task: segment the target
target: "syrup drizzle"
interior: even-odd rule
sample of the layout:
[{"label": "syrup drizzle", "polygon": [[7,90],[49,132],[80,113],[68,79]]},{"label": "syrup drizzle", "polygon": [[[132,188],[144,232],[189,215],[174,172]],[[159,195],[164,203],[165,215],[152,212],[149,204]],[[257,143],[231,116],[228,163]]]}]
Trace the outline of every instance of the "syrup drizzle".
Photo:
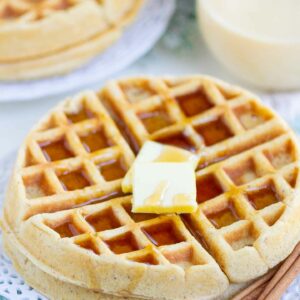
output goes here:
[{"label": "syrup drizzle", "polygon": [[169,185],[168,182],[169,181],[163,181],[159,183],[155,190],[153,194],[148,197],[145,201],[145,205],[148,206],[154,206],[159,205],[164,198]]}]

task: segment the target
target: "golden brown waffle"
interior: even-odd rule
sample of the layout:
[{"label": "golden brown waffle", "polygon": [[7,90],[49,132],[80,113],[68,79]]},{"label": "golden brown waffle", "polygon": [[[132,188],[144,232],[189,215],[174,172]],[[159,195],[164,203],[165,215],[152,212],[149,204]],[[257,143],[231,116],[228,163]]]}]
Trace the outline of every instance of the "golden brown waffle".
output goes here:
[{"label": "golden brown waffle", "polygon": [[[124,296],[126,297],[104,294],[100,292],[85,288],[59,280],[57,277],[52,276],[38,268],[28,257],[24,255],[20,248],[20,244],[14,240],[13,236],[9,235],[2,240],[5,251],[13,260],[14,266],[23,278],[26,278],[26,282],[32,287],[39,291],[50,299],[63,300],[67,299],[78,300],[86,299],[93,300],[136,300],[140,298]],[[245,287],[245,283],[232,285],[221,295],[214,299],[216,300],[221,300],[230,299],[232,296]],[[22,267],[26,264],[26,268]]]},{"label": "golden brown waffle", "polygon": [[[110,82],[97,94],[89,91],[61,104],[31,131],[19,153],[17,163],[9,186],[4,210],[3,227],[5,236],[12,235],[20,244],[21,252],[45,273],[68,283],[108,294],[159,299],[197,299],[217,297],[229,288],[228,282],[246,282],[263,274],[280,262],[288,255],[299,240],[299,223],[300,203],[298,197],[299,151],[295,136],[284,122],[272,111],[264,106],[251,94],[207,77],[194,76],[175,79],[153,78],[128,79]],[[197,200],[200,206],[196,213],[188,215],[167,215],[131,214],[131,196],[123,196],[120,192],[121,179],[133,161],[140,146],[149,139],[181,147],[199,154],[200,161],[197,171]]]},{"label": "golden brown waffle", "polygon": [[105,0],[101,1],[87,0],[38,0],[34,1],[24,0],[1,0],[0,5],[0,79],[10,80],[19,79],[26,79],[59,74],[67,72],[81,65],[107,47],[120,37],[124,27],[135,18],[144,0]]},{"label": "golden brown waffle", "polygon": [[121,194],[120,182],[134,159],[134,155],[98,98],[92,91],[80,94],[76,99],[68,100],[51,113],[51,116],[41,122],[40,129],[33,132],[27,139],[27,145],[23,152],[23,171],[20,175],[25,187],[24,192],[28,200],[24,207],[24,211],[19,210],[21,219],[26,218],[36,213],[52,211],[99,202]]}]

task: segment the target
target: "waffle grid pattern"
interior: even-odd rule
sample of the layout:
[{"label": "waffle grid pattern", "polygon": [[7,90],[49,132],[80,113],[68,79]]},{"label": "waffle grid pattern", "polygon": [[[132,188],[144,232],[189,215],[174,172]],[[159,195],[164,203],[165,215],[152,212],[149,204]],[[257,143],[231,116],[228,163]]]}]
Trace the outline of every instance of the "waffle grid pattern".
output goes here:
[{"label": "waffle grid pattern", "polygon": [[[101,94],[110,111],[114,112],[116,123],[120,120],[130,128],[132,144],[137,146],[135,152],[148,139],[181,147],[196,153],[201,157],[197,173],[198,181],[198,196],[199,208],[197,213],[185,218],[192,233],[196,232],[200,240],[205,240],[208,249],[232,281],[243,281],[264,273],[273,265],[271,255],[265,254],[256,241],[285,213],[285,207],[293,197],[293,190],[279,174],[278,169],[298,160],[299,154],[295,146],[296,142],[287,130],[284,124],[269,110],[264,107],[250,94],[233,91],[229,92],[209,80],[193,80],[177,83],[158,79],[151,81],[115,82],[109,85]],[[248,265],[251,260],[252,266]]]},{"label": "waffle grid pattern", "polygon": [[[199,83],[199,81],[178,84],[166,81],[155,80],[150,82],[146,81],[121,83],[117,86],[113,84],[99,96],[107,106],[109,100],[112,105],[119,103],[118,107],[122,108],[124,122],[133,129],[134,136],[138,139],[137,143],[141,144],[148,139],[160,140],[161,135],[175,146],[170,137],[175,132],[182,132],[190,142],[192,148],[183,147],[205,156],[212,157],[212,162],[221,161],[210,166],[207,160],[203,162],[204,169],[200,167],[197,173],[199,211],[191,217],[189,227],[209,235],[212,229],[215,233],[218,247],[227,241],[234,251],[253,243],[262,231],[267,230],[268,224],[274,224],[283,212],[284,204],[284,195],[290,195],[291,191],[281,175],[277,175],[276,170],[285,167],[282,172],[288,174],[288,170],[294,166],[285,166],[295,162],[297,155],[289,134],[285,134],[280,127],[276,133],[276,119],[272,120],[273,115],[260,106],[255,100],[237,94],[232,98],[227,95],[210,82]],[[91,93],[81,97],[81,110],[57,111],[45,122],[43,130],[31,136],[27,154],[27,166],[23,171],[28,198],[34,198],[34,202],[46,207],[52,200],[50,195],[54,193],[57,203],[65,202],[65,208],[74,206],[82,201],[82,205],[106,200],[105,195],[114,197],[119,191],[120,181],[107,182],[95,166],[101,162],[118,160],[119,155],[126,158],[128,168],[134,157],[119,134],[111,145],[105,145],[104,149],[91,153],[89,146],[82,142],[82,138],[95,133],[103,125],[108,137],[114,138],[116,129],[96,96]],[[253,149],[251,144],[242,148],[251,149],[238,155],[223,161],[215,155],[220,152],[218,148],[224,139],[225,148],[228,142],[250,130],[261,124],[263,135],[275,133],[274,139]],[[254,192],[251,202],[247,191],[263,189],[267,194],[260,197],[269,197],[265,204],[275,206],[271,211],[261,208],[258,215],[254,213],[257,200]],[[79,185],[69,188],[74,190],[89,189],[89,184],[95,195],[91,197],[91,193],[87,192],[91,199],[82,200],[79,195],[82,191],[68,192],[63,178],[69,174],[75,174],[69,178]],[[208,142],[194,130],[197,126],[208,127],[213,137],[214,129],[224,131],[224,137],[218,135],[214,142]],[[47,181],[43,193],[50,198],[35,199],[36,186],[31,187],[31,181],[43,187],[40,180]],[[172,120],[161,130],[149,129],[153,133],[148,135],[149,125],[163,127],[165,119]],[[92,183],[101,187],[105,192],[102,198],[98,196],[99,192]],[[277,194],[276,185],[285,187],[281,197]],[[54,162],[51,162],[51,146],[54,142]],[[37,181],[35,175],[41,171],[44,178]],[[199,99],[204,102],[195,108],[193,103]],[[100,119],[104,117],[101,126],[93,115],[98,115]],[[192,108],[200,113],[192,116]],[[244,236],[237,233],[238,231],[248,232]],[[119,92],[119,97],[109,97]],[[201,106],[205,109],[201,111],[196,108]],[[134,240],[144,240],[139,233],[139,238]],[[220,251],[225,251],[227,247],[221,247]],[[216,122],[212,127],[206,125]],[[277,133],[284,134],[276,138]],[[179,105],[185,101],[190,103]],[[91,136],[92,144],[95,137]],[[149,122],[145,121],[149,115]],[[212,149],[214,144],[216,150]]]},{"label": "waffle grid pattern", "polygon": [[[294,190],[298,176],[299,164],[296,159],[299,154],[295,148],[291,148],[293,144],[290,135],[286,134],[277,138],[272,141],[207,168],[197,172],[197,185],[199,208],[197,212],[189,217],[185,217],[186,221],[193,232],[198,232],[206,242],[213,255],[221,266],[225,269],[227,274],[232,281],[240,281],[243,275],[235,272],[233,265],[245,263],[244,256],[240,256],[239,251],[244,249],[248,246],[254,246],[266,262],[261,262],[262,274],[270,263],[257,246],[255,242],[264,234],[268,234],[269,229],[279,220],[295,196]],[[267,157],[272,151],[274,155]],[[254,257],[251,263],[255,264]],[[252,271],[249,267],[249,272],[246,276]]]},{"label": "waffle grid pattern", "polygon": [[[278,146],[283,152],[291,146],[289,135],[283,135],[277,139],[259,147],[254,151],[243,153],[230,159],[197,172],[199,210],[195,214],[185,215],[180,218],[176,216],[160,217],[153,215],[131,213],[130,197],[110,201],[101,206],[100,212],[94,213],[91,223],[81,214],[80,210],[72,211],[61,221],[56,220],[53,224],[63,224],[53,228],[62,238],[71,237],[78,246],[91,250],[97,254],[111,252],[121,255],[127,259],[148,264],[162,264],[167,263],[157,251],[157,247],[170,262],[185,268],[198,264],[205,264],[204,252],[208,251],[225,269],[228,276],[234,281],[240,281],[242,277],[234,275],[227,265],[230,257],[235,263],[242,263],[237,251],[251,245],[280,218],[292,197],[298,174],[298,164],[290,155],[280,160],[280,165],[275,161],[276,170],[270,162],[262,153],[267,153]],[[243,168],[244,174],[240,174],[239,178],[246,180],[245,184],[234,183],[231,178],[233,168],[239,169],[243,162],[251,168]],[[254,178],[250,160],[255,161],[261,167]],[[205,190],[212,186],[219,186],[219,194],[208,194]],[[96,226],[90,225],[96,220],[101,220],[105,223],[99,229],[106,232],[98,231]],[[152,232],[160,238],[167,246],[156,241],[156,238],[152,236]],[[228,255],[227,259],[219,257],[219,253]],[[264,262],[260,261],[263,266],[263,273],[267,268]],[[143,218],[151,220],[145,222]],[[150,234],[146,228],[150,227]],[[180,231],[180,235],[173,232]],[[112,245],[112,251],[108,245]],[[153,229],[151,224],[155,224]],[[286,148],[281,146],[285,144]]]},{"label": "waffle grid pattern", "polygon": [[89,207],[83,210],[78,209],[67,213],[62,216],[60,221],[45,218],[45,224],[49,226],[59,234],[63,238],[71,238],[75,244],[87,250],[92,251],[97,255],[107,253],[120,255],[129,260],[136,262],[145,263],[151,265],[163,265],[175,263],[184,268],[194,265],[203,265],[209,263],[208,255],[186,228],[182,220],[177,216],[173,215],[161,217],[149,214],[140,214],[138,215],[131,213],[131,197],[125,197],[100,204],[96,207]]},{"label": "waffle grid pattern", "polygon": [[120,134],[97,98],[93,93],[87,93],[77,98],[76,105],[80,105],[80,110],[72,111],[72,103],[67,104],[64,112],[58,110],[51,115],[50,119],[46,120],[43,129],[32,134],[28,139],[28,147],[26,151],[26,162],[25,167],[22,171],[22,176],[25,186],[26,197],[32,208],[27,217],[40,211],[50,211],[46,209],[51,204],[51,211],[76,206],[103,200],[110,196],[120,195],[120,182],[125,173],[134,160],[134,155]]},{"label": "waffle grid pattern", "polygon": [[[106,255],[145,265],[171,267],[175,265],[185,272],[200,267],[203,273],[216,278],[220,285],[226,283],[226,279],[217,276],[222,270],[231,282],[244,282],[262,275],[282,260],[288,254],[286,250],[274,247],[279,242],[287,245],[297,241],[296,218],[300,208],[295,195],[299,186],[299,151],[296,138],[291,131],[279,117],[259,103],[254,96],[209,79],[196,77],[180,80],[154,79],[132,79],[109,83],[97,94],[88,91],[76,99],[66,101],[37,126],[28,137],[20,156],[23,190],[26,206],[22,220],[25,220],[24,232],[30,231],[31,225],[50,235],[60,246],[67,245],[94,258]],[[121,179],[132,163],[139,148],[148,139],[181,147],[197,154],[201,159],[196,171],[198,211],[189,215],[163,215],[135,214],[131,212],[131,197],[120,194]],[[291,231],[285,236],[280,236],[286,231]]]},{"label": "waffle grid pattern", "polygon": [[140,81],[113,82],[100,95],[109,108],[109,110],[114,112],[116,122],[123,122],[129,129],[131,139],[136,151],[148,139],[181,147],[196,153],[200,156],[200,168],[256,146],[283,133],[283,124],[275,118],[272,112],[264,107],[249,94],[242,94],[237,91],[229,92],[208,80],[192,80],[177,84],[172,82],[160,80],[145,81],[141,79]]}]

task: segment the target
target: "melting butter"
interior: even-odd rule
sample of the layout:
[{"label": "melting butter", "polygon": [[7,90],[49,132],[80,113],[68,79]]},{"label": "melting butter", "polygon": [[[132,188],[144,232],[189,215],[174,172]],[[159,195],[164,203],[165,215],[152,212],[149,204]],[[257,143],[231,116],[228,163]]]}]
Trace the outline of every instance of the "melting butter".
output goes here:
[{"label": "melting butter", "polygon": [[151,163],[149,162],[157,163],[161,163],[165,162],[174,163],[172,162],[183,163],[187,162],[192,165],[194,169],[197,167],[199,159],[196,155],[188,151],[173,146],[165,145],[155,142],[151,141],[147,141],[143,146],[135,160],[132,166],[127,173],[124,178],[122,182],[122,190],[124,193],[128,193],[132,192],[133,188],[132,184],[133,182],[133,170],[135,165],[139,163]]},{"label": "melting butter", "polygon": [[154,192],[154,193],[145,200],[145,205],[150,205],[148,206],[155,205],[159,205],[163,200],[165,196],[166,192],[168,188],[168,181],[163,181],[159,183]]},{"label": "melting butter", "polygon": [[165,162],[151,162],[149,163],[139,163],[134,166],[133,179],[133,184],[132,211],[136,213],[154,213],[158,214],[167,213],[189,213],[193,212],[197,209],[196,194],[196,181],[194,167],[188,162],[171,163]]}]

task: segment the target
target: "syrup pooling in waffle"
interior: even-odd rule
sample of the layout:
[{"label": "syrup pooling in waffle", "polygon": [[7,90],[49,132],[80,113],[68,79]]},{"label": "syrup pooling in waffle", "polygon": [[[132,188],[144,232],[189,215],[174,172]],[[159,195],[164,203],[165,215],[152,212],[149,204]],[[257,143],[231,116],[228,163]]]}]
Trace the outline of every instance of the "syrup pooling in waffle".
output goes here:
[{"label": "syrup pooling in waffle", "polygon": [[135,151],[148,139],[154,140],[158,142],[177,146],[196,153],[201,157],[199,168],[203,167],[249,149],[274,138],[284,132],[282,124],[275,118],[271,111],[265,108],[249,95],[236,91],[230,91],[213,83],[209,80],[193,80],[174,82],[166,80],[141,80],[128,80],[110,84],[100,95],[117,123],[122,125],[124,135],[130,143]]},{"label": "syrup pooling in waffle", "polygon": [[198,265],[207,263],[204,249],[198,245],[196,241],[190,234],[178,216],[164,216],[150,215],[145,219],[136,220],[134,215],[128,210],[128,206],[132,206],[130,197],[126,197],[107,202],[97,206],[66,213],[61,218],[61,220],[55,220],[53,217],[45,218],[45,224],[54,230],[62,238],[70,238],[75,245],[99,255],[105,253],[112,253],[123,257],[129,260],[145,264],[155,265],[172,263],[187,268],[193,265]]},{"label": "syrup pooling in waffle", "polygon": [[[255,243],[263,235],[281,218],[289,204],[291,198],[294,194],[295,181],[298,176],[298,163],[297,158],[299,154],[296,146],[296,142],[288,133],[274,139],[274,140],[205,168],[197,172],[197,198],[199,205],[198,213],[183,217],[191,231],[201,233],[217,260],[231,280],[240,281],[243,275],[231,266],[232,261],[239,262],[240,266],[243,264],[236,251],[252,245],[259,250]],[[265,263],[259,262],[260,258],[256,257],[252,261],[262,265],[254,270],[261,268],[260,273],[267,267]],[[251,271],[250,267],[247,276]]]},{"label": "syrup pooling in waffle", "polygon": [[19,20],[28,21],[33,21],[42,19],[50,15],[55,12],[59,11],[63,11],[75,5],[80,1],[77,0],[0,0],[0,22],[6,22]]},{"label": "syrup pooling in waffle", "polygon": [[[111,251],[117,255],[122,254],[128,259],[145,263],[153,263],[152,258],[156,256],[155,264],[159,264],[153,246],[163,249],[163,255],[173,263],[187,267],[202,258],[191,258],[191,248],[186,243],[186,235],[179,234],[176,226],[185,226],[191,236],[195,237],[202,247],[208,250],[222,266],[222,255],[226,254],[237,262],[239,258],[234,252],[248,246],[253,246],[254,242],[276,222],[283,214],[297,177],[297,169],[296,154],[291,151],[291,142],[290,137],[284,135],[271,142],[257,147],[255,151],[248,151],[239,155],[197,172],[197,178],[199,211],[191,216],[185,215],[180,219],[174,216],[175,223],[170,222],[171,219],[151,214],[135,214],[131,212],[131,201],[130,197],[123,198],[109,201],[102,205],[100,210],[95,213],[88,213],[82,217],[78,217],[78,211],[66,214],[62,220],[52,220],[46,223],[63,238],[73,238],[76,245],[99,254],[102,248],[104,252]],[[266,154],[277,149],[285,159],[281,159],[282,164],[279,172],[275,173],[275,166],[271,164]],[[224,263],[225,272],[233,281],[237,280],[233,271]],[[171,254],[166,246],[180,244],[176,249],[176,253]],[[132,224],[138,227],[138,231],[132,230],[128,231],[125,227],[132,228]],[[245,182],[236,181],[236,174],[239,174],[238,178],[245,178]],[[266,265],[262,262],[262,267],[265,271]],[[140,244],[139,241],[145,241],[146,236],[147,242]],[[90,246],[97,245],[96,250]],[[152,261],[148,262],[144,255]],[[210,237],[214,230],[213,238]],[[185,254],[179,254],[182,250]],[[180,258],[184,261],[175,260]],[[90,227],[85,226],[87,222]]]},{"label": "syrup pooling in waffle", "polygon": [[[212,163],[224,160],[232,155],[246,150],[260,144],[284,134],[284,128],[279,124],[270,111],[263,108],[255,101],[236,92],[230,97],[218,86],[206,81],[185,81],[176,84],[169,81],[149,80],[139,80],[132,82],[120,83],[121,90],[131,99],[120,99],[112,97],[118,93],[110,86],[97,98],[91,94],[92,101],[85,98],[77,108],[53,113],[43,124],[41,132],[36,133],[26,152],[27,159],[24,179],[28,199],[37,199],[41,210],[48,205],[48,196],[61,194],[62,199],[68,199],[63,207],[72,207],[82,204],[106,200],[120,195],[119,180],[124,176],[133,158],[124,140],[119,135],[116,142],[106,123],[107,117],[98,124],[99,112],[94,106],[101,106],[101,99],[105,103],[118,125],[120,113],[113,105],[114,101],[121,100],[119,108],[124,106],[121,130],[126,139],[130,133],[130,139],[140,140],[159,136],[156,140],[181,147],[203,155],[200,169]],[[238,186],[266,173],[260,166],[260,162],[252,158],[239,163],[237,167],[224,169],[232,182]],[[215,175],[207,174],[198,178],[197,185],[197,201],[201,203],[216,197],[224,192],[223,184],[218,181]],[[266,160],[273,162],[275,169],[292,162],[292,141],[280,152],[265,150],[263,154]],[[73,195],[63,192],[80,190],[89,188],[93,191],[97,185],[99,188],[94,197],[87,197],[82,193],[78,199],[72,199]],[[148,117],[151,128],[152,135],[145,132]],[[128,116],[140,118],[140,124],[132,121]],[[173,109],[178,116],[179,121],[171,114]],[[261,126],[261,133],[256,132],[257,126]],[[175,127],[186,126],[180,131]],[[160,129],[153,130],[158,123]],[[158,109],[152,109],[153,102]],[[55,205],[50,211],[56,211]],[[119,142],[121,150],[117,151]],[[129,114],[134,110],[136,115]],[[135,112],[142,108],[143,112]],[[226,144],[229,139],[232,144]],[[240,139],[235,142],[237,135]]]},{"label": "syrup pooling in waffle", "polygon": [[[295,146],[296,142],[286,131],[285,125],[269,110],[263,107],[253,96],[235,91],[231,91],[208,80],[191,80],[172,83],[157,79],[146,81],[142,79],[110,84],[101,95],[116,121],[126,125],[130,130],[129,140],[135,139],[134,145],[142,145],[144,141],[149,139],[183,148],[198,154],[200,158],[197,175],[197,200],[199,204],[199,211],[190,217],[183,217],[191,232],[198,232],[206,241],[209,249],[216,253],[215,257],[224,268],[232,281],[243,281],[243,274],[233,269],[230,263],[234,260],[239,261],[239,255],[233,252],[251,245],[281,217],[292,191],[283,176],[278,170],[288,168],[293,165],[296,169],[298,153]],[[267,268],[257,252],[249,255],[248,259],[253,259],[256,264],[250,277],[256,273],[263,274]],[[209,238],[211,230],[216,231],[215,239]],[[225,253],[228,257],[224,263],[220,253]],[[280,193],[283,187],[287,188],[284,193]],[[124,136],[128,136],[128,131],[123,131]],[[243,265],[242,260],[238,264]]]},{"label": "syrup pooling in waffle", "polygon": [[[227,282],[224,274],[233,282],[244,282],[262,275],[285,258],[297,241],[297,218],[300,208],[296,195],[299,171],[299,152],[296,139],[284,122],[274,113],[262,105],[254,96],[206,78],[196,77],[171,80],[149,78],[126,80],[110,83],[97,94],[91,93],[82,94],[78,99],[64,103],[51,113],[28,137],[20,159],[22,164],[19,172],[24,186],[23,206],[21,218],[23,232],[34,235],[46,250],[48,245],[42,237],[47,231],[47,239],[61,250],[67,248],[70,253],[79,253],[88,262],[98,263],[105,256],[116,260],[115,267],[123,260],[129,268],[149,266],[145,278],[151,273],[151,282],[158,277],[149,271],[159,266],[154,272],[171,269],[173,274],[178,272],[186,278],[196,269],[198,283],[201,274],[206,278],[203,282],[207,282],[207,275],[215,283],[214,288],[210,287],[205,291],[197,285],[196,292],[211,297],[217,285],[223,286],[219,293],[223,292]],[[198,208],[195,213],[187,215],[161,215],[132,213],[131,196],[120,195],[121,179],[134,161],[134,156],[145,141],[149,139],[187,149],[200,157],[200,163],[196,171],[197,198]],[[159,298],[157,294],[147,294],[150,289],[128,285],[122,286],[127,292],[145,297]],[[101,282],[93,279],[97,274],[87,267],[85,276],[76,279],[88,278],[92,274],[92,282]],[[71,272],[75,275],[85,271],[75,260],[71,262],[80,272]],[[59,256],[48,263],[60,269]],[[175,299],[178,295],[172,295],[162,288],[166,299]],[[288,251],[276,246],[279,242],[283,246],[290,245]],[[182,296],[190,290],[184,285]],[[31,252],[36,251],[23,240]],[[117,273],[122,272],[121,267],[114,269]],[[114,294],[120,290],[108,290]],[[82,284],[89,286],[88,280]]]},{"label": "syrup pooling in waffle", "polygon": [[[42,130],[35,133],[29,138],[29,143],[26,153],[26,159],[24,171],[22,177],[25,184],[27,198],[33,200],[37,210],[46,211],[54,211],[58,209],[99,202],[121,195],[120,182],[133,161],[134,156],[107,113],[93,93],[80,96],[75,106],[70,103],[54,113],[43,123]],[[51,199],[51,195],[57,195],[58,199]]]}]

